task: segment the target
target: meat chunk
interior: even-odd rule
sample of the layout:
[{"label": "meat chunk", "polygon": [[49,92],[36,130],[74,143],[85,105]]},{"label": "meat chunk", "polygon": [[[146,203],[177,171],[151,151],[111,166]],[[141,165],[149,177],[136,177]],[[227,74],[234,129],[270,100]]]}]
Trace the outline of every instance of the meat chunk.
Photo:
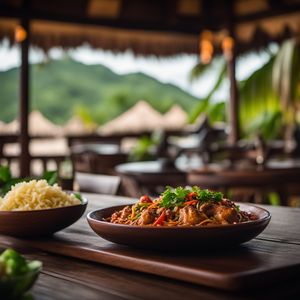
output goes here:
[{"label": "meat chunk", "polygon": [[166,219],[170,219],[171,220],[175,217],[175,213],[170,209],[167,209],[165,213],[166,217]]},{"label": "meat chunk", "polygon": [[216,211],[215,216],[216,219],[222,224],[231,224],[239,222],[239,216],[236,210],[237,209],[225,207],[223,206],[219,206]]},{"label": "meat chunk", "polygon": [[[200,210],[204,212],[209,218],[214,217],[219,223],[224,224],[232,224],[236,222],[239,222],[239,216],[235,208],[229,207],[230,203],[226,202],[227,203],[222,203],[222,205],[220,205],[212,203],[206,203],[202,205],[201,204]],[[226,206],[223,205],[226,204]]]},{"label": "meat chunk", "polygon": [[209,217],[209,218],[214,216],[218,207],[220,206],[218,205],[213,203],[207,202],[209,203],[205,203],[200,206],[200,210],[208,217]]},{"label": "meat chunk", "polygon": [[130,206],[126,206],[126,208],[125,206],[121,212],[120,218],[124,220],[125,219],[131,214],[132,210]]},{"label": "meat chunk", "polygon": [[202,213],[192,206],[185,206],[184,208],[180,209],[179,214],[179,220],[178,220],[180,225],[194,225],[199,223],[207,218],[204,213]]},{"label": "meat chunk", "polygon": [[139,225],[147,225],[153,223],[155,219],[156,215],[155,210],[151,209],[147,209],[143,211],[137,223]]},{"label": "meat chunk", "polygon": [[131,213],[131,211],[132,211],[130,206],[126,206],[120,211],[113,213],[110,219],[110,222],[115,223],[123,223]]}]

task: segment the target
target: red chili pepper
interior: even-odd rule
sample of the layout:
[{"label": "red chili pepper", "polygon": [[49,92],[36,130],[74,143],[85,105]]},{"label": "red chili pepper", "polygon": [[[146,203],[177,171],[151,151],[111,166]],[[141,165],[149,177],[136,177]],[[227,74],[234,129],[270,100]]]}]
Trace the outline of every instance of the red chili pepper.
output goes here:
[{"label": "red chili pepper", "polygon": [[190,201],[195,200],[196,196],[197,198],[197,193],[195,192],[190,192],[187,196],[187,200]]},{"label": "red chili pepper", "polygon": [[154,223],[153,225],[155,226],[160,225],[164,222],[166,214],[164,209],[161,214]]},{"label": "red chili pepper", "polygon": [[144,195],[140,197],[139,202],[144,203],[153,203],[150,197],[146,195]]},{"label": "red chili pepper", "polygon": [[193,205],[198,203],[198,200],[190,200],[192,201],[188,201],[184,203],[184,206],[189,205]]}]

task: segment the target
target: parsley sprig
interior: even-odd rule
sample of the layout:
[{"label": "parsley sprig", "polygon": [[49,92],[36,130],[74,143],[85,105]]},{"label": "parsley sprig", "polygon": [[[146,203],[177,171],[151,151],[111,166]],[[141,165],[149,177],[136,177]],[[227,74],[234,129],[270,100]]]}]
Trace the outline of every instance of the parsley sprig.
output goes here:
[{"label": "parsley sprig", "polygon": [[195,186],[191,188],[185,187],[187,188],[179,187],[173,188],[169,186],[167,186],[165,191],[161,194],[161,207],[169,208],[173,208],[177,206],[182,206],[187,200],[187,196],[191,193],[195,193],[193,199],[197,200],[200,202],[206,202],[210,201],[217,202],[221,201],[223,198],[223,194],[220,192],[216,192],[210,191],[206,189],[200,189],[199,187]]},{"label": "parsley sprig", "polygon": [[192,191],[196,193],[197,195],[196,199],[202,202],[212,201],[217,202],[221,201],[223,199],[223,195],[221,192],[217,192],[211,191],[207,189],[200,189],[199,187],[195,186],[193,186],[192,189]]},{"label": "parsley sprig", "polygon": [[186,196],[190,193],[190,190],[188,190],[182,187],[173,188],[169,186],[167,186],[165,191],[162,193],[161,198],[162,196],[161,206],[166,207],[164,208],[169,208],[182,205],[186,200]]}]

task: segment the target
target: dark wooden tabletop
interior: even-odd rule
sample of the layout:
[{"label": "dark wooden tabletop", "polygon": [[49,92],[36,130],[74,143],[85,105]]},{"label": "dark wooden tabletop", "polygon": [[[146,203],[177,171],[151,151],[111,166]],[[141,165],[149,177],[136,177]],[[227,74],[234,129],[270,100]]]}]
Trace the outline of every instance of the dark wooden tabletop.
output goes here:
[{"label": "dark wooden tabletop", "polygon": [[[37,282],[31,292],[35,299],[185,299],[283,299],[296,299],[300,292],[296,274],[300,272],[300,209],[296,208],[263,206],[271,212],[273,218],[266,230],[255,239],[231,251],[217,251],[213,253],[202,252],[190,253],[157,253],[115,245],[102,239],[94,234],[87,225],[84,217],[72,226],[56,234],[51,238],[40,240],[24,240],[0,235],[0,251],[8,247],[13,247],[22,252],[28,259],[38,259],[43,261],[43,270]],[[235,291],[225,291],[224,287],[214,288],[208,287],[209,282],[198,283],[192,283],[188,275],[202,279],[211,276],[212,280],[218,280],[221,284],[223,278],[231,278],[232,282],[243,282],[247,288]],[[131,202],[129,198],[87,194],[86,196],[90,201],[88,210]],[[176,276],[182,271],[187,277]],[[172,270],[178,274],[167,273],[167,270]]]},{"label": "dark wooden tabletop", "polygon": [[147,161],[133,162],[121,164],[117,166],[116,167],[116,171],[121,174],[126,174],[138,176],[145,175],[161,175],[184,174],[185,172],[177,168],[173,162],[173,161],[166,159],[159,159],[161,160],[151,161]]},{"label": "dark wooden tabletop", "polygon": [[138,195],[145,194],[155,195],[160,194],[163,189],[168,185],[175,186],[185,186],[187,183],[186,177],[187,173],[184,171],[177,168],[176,164],[172,161],[168,159],[161,159],[154,161],[146,161],[126,163],[117,165],[115,169],[117,174],[121,176],[122,181],[121,182],[123,194],[133,197],[138,197]]}]

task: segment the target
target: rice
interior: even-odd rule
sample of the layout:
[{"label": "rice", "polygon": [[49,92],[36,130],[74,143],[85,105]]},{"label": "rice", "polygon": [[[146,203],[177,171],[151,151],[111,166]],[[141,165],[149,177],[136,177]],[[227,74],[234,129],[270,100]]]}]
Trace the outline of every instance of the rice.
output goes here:
[{"label": "rice", "polygon": [[28,182],[22,182],[15,185],[10,190],[2,200],[0,197],[0,210],[5,211],[19,211],[38,210],[55,208],[68,206],[77,205],[82,202],[72,194],[68,194],[62,191],[61,187],[56,184],[52,186],[49,185],[46,180],[32,180]]}]

